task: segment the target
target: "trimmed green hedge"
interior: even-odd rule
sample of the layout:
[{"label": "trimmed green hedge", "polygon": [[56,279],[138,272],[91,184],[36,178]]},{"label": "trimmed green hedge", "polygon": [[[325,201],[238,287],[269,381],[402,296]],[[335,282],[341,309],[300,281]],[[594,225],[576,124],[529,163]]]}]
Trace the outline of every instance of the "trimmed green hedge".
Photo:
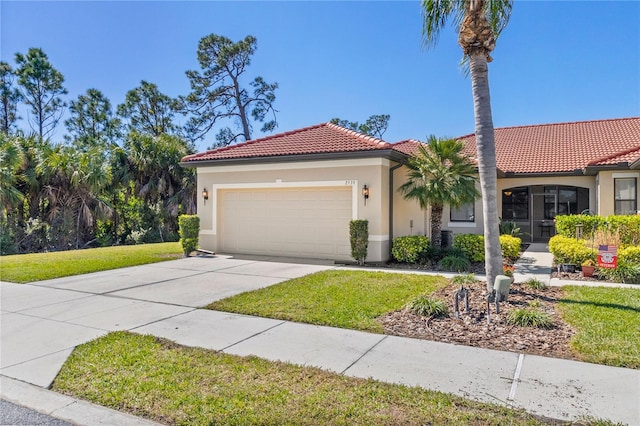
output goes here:
[{"label": "trimmed green hedge", "polygon": [[428,249],[430,244],[429,237],[416,235],[417,236],[406,236],[394,238],[392,246],[392,256],[399,262],[416,263],[422,253]]},{"label": "trimmed green hedge", "polygon": [[[474,234],[459,234],[454,237],[453,247],[462,251],[468,258],[474,262],[484,262],[485,258],[484,239],[484,235]],[[500,243],[503,256],[512,260],[516,260],[519,256],[522,242],[520,238],[509,235],[500,235]]]},{"label": "trimmed green hedge", "polygon": [[179,228],[180,242],[182,245],[185,256],[189,256],[191,252],[197,249],[198,245],[199,232],[200,228],[200,218],[196,215],[180,215],[178,219]]},{"label": "trimmed green hedge", "polygon": [[553,254],[556,264],[569,264],[580,265],[587,259],[595,260],[597,255],[597,250],[586,246],[586,241],[560,235],[554,235],[549,241],[549,251]]},{"label": "trimmed green hedge", "polygon": [[588,239],[598,230],[608,230],[616,233],[620,236],[621,242],[625,246],[629,245],[634,246],[640,245],[640,215],[624,215],[601,217],[603,216],[579,215],[567,215],[565,216],[558,216],[555,218],[557,234],[566,237],[576,238],[576,225],[582,225],[583,233],[583,238]]},{"label": "trimmed green hedge", "polygon": [[500,243],[503,256],[511,260],[516,260],[519,256],[522,243],[521,238],[504,234],[506,235],[499,235]]},{"label": "trimmed green hedge", "polygon": [[368,248],[368,240],[369,236],[368,227],[368,220],[351,220],[349,227],[350,233],[351,255],[353,259],[357,261],[359,265],[363,265],[367,256]]},{"label": "trimmed green hedge", "polygon": [[640,265],[640,246],[629,246],[629,247],[618,249],[618,260],[626,263]]},{"label": "trimmed green hedge", "polygon": [[485,258],[484,239],[483,235],[475,234],[458,234],[454,236],[453,247],[460,250],[473,262],[483,262]]}]

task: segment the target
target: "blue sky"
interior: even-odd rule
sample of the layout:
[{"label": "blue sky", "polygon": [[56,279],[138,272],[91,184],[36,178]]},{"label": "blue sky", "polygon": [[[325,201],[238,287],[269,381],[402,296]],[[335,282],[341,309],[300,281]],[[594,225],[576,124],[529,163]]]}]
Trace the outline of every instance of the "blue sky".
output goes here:
[{"label": "blue sky", "polygon": [[[92,87],[101,90],[115,106],[123,101],[126,93],[144,80],[157,84],[162,92],[174,97],[189,92],[185,70],[198,68],[196,53],[198,39],[213,32],[237,41],[250,34],[258,38],[258,47],[247,77],[263,76],[267,82],[279,82],[276,104],[279,133],[323,122],[337,117],[363,122],[371,114],[391,114],[390,127],[383,139],[393,142],[409,138],[424,139],[429,135],[458,137],[473,132],[474,121],[470,81],[458,69],[461,53],[454,30],[445,28],[435,49],[422,48],[420,3],[416,1],[375,2],[358,1],[296,2],[149,2],[59,2],[1,1],[0,6],[0,57],[13,65],[15,52],[25,53],[31,47],[42,47],[55,67],[63,73],[70,100]],[[510,23],[499,39],[489,71],[494,123],[495,127],[640,116],[640,1],[516,1]],[[214,131],[198,146],[202,150],[214,140]],[[53,138],[62,139],[65,129],[60,124]],[[253,137],[262,136],[256,124]]]}]

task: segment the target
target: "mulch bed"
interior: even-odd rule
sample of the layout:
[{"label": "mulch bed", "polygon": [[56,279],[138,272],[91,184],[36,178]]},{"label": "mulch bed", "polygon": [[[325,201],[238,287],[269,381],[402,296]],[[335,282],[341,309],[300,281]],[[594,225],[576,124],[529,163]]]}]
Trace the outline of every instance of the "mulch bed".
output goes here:
[{"label": "mulch bed", "polygon": [[[512,284],[508,300],[500,304],[500,315],[495,312],[495,304],[491,304],[490,324],[487,323],[486,304],[486,282],[476,282],[465,286],[469,292],[470,312],[464,313],[464,302],[460,303],[460,318],[454,318],[454,293],[461,287],[451,284],[435,292],[432,297],[446,301],[449,313],[449,317],[429,318],[414,314],[405,309],[386,314],[378,318],[386,334],[430,340],[500,350],[569,359],[578,359],[569,346],[569,341],[575,331],[563,321],[557,309],[557,301],[564,295],[561,288],[534,289],[524,284]],[[507,325],[506,317],[511,310],[526,307],[532,302],[539,305],[538,309],[549,314],[553,321],[553,326],[548,329]]]}]

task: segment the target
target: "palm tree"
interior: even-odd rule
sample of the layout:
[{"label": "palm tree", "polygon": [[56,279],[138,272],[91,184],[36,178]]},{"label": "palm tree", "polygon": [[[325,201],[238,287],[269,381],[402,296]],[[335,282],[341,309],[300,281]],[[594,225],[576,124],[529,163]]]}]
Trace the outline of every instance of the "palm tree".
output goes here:
[{"label": "palm tree", "polygon": [[441,243],[441,230],[443,209],[445,204],[455,207],[459,207],[466,203],[472,202],[480,195],[476,188],[477,176],[475,167],[468,157],[462,154],[463,143],[454,139],[438,139],[434,136],[430,136],[426,146],[420,144],[418,153],[410,158],[407,166],[409,170],[408,179],[399,189],[405,198],[417,200],[422,210],[431,207],[431,242],[434,247],[439,247]]},{"label": "palm tree", "polygon": [[502,273],[502,256],[499,241],[499,223],[497,207],[497,175],[494,130],[492,119],[488,78],[488,64],[492,59],[490,55],[495,46],[495,41],[508,22],[513,4],[513,0],[422,0],[424,22],[423,27],[424,40],[427,45],[435,45],[440,30],[446,26],[448,18],[452,17],[459,31],[458,42],[469,65],[474,103],[475,129],[478,169],[482,193],[485,252],[485,266],[487,278],[487,290],[491,291],[496,276]]},{"label": "palm tree", "polygon": [[50,224],[54,242],[57,249],[64,250],[81,247],[95,236],[96,219],[107,217],[112,211],[103,198],[104,190],[111,178],[109,169],[99,148],[92,148],[85,152],[81,152],[70,146],[58,145],[43,151],[37,169],[40,179],[43,183],[43,190],[46,220]]},{"label": "palm tree", "polygon": [[189,153],[186,142],[176,136],[164,134],[157,136],[153,136],[131,132],[125,144],[128,155],[128,161],[131,171],[131,177],[135,185],[135,195],[141,198],[147,205],[156,207],[160,214],[161,225],[159,229],[161,239],[163,233],[169,232],[173,233],[177,232],[177,217],[182,213],[195,213],[196,187],[196,176],[192,170],[186,170],[179,165],[180,159]]},{"label": "palm tree", "polygon": [[24,154],[17,139],[4,133],[0,132],[0,219],[10,216],[12,211],[18,207],[23,201],[24,196],[18,187],[20,177],[19,173],[24,161]]}]

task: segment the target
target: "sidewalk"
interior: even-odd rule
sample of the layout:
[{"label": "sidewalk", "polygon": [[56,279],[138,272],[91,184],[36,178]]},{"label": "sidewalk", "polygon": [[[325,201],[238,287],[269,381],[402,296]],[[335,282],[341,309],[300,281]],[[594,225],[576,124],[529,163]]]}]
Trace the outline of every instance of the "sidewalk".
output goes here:
[{"label": "sidewalk", "polygon": [[[202,305],[215,299],[332,267],[236,259],[221,256],[213,258],[193,258],[28,285],[0,284],[2,295],[1,335],[2,343],[1,375],[14,378],[0,377],[0,397],[81,424],[107,424],[112,411],[97,407],[93,418],[77,418],[49,400],[60,395],[24,383],[48,387],[74,346],[115,330],[125,330],[164,337],[185,345],[202,347],[238,355],[254,355],[262,358],[318,367],[350,376],[374,379],[452,393],[476,400],[523,408],[529,412],[563,420],[573,420],[585,417],[603,418],[631,425],[640,424],[640,371],[586,363],[318,326],[198,309]],[[527,253],[523,270],[516,266],[516,272],[543,275],[545,266],[535,252]],[[24,398],[25,387],[39,392],[37,398]]]}]

